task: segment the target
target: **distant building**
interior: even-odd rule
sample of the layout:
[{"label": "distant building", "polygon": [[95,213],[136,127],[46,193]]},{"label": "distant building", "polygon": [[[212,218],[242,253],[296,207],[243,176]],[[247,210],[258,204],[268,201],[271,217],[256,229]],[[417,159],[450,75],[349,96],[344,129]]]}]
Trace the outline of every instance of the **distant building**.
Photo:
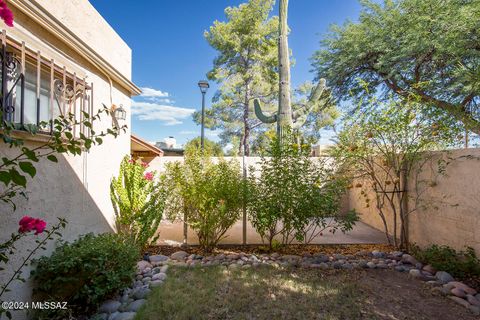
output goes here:
[{"label": "distant building", "polygon": [[159,148],[163,151],[165,157],[166,156],[183,156],[184,154],[184,149],[180,147],[177,147],[176,143],[176,139],[172,136],[168,136],[170,137],[164,139],[164,141],[162,141],[158,142],[154,145]]},{"label": "distant building", "polygon": [[141,158],[144,161],[148,163],[154,159],[158,157],[163,157],[164,153],[161,149],[154,145],[132,134],[131,137],[131,155],[133,159],[137,159]]}]

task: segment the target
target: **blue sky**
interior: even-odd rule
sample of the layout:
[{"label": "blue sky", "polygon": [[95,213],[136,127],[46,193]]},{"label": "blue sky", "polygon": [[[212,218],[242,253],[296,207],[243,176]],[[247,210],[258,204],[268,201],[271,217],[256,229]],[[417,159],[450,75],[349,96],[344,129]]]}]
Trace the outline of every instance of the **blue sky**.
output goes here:
[{"label": "blue sky", "polygon": [[[203,79],[212,66],[212,62],[217,53],[207,43],[203,37],[203,32],[209,28],[215,20],[225,21],[224,9],[228,6],[236,6],[245,1],[237,0],[217,0],[201,1],[195,0],[121,1],[89,0],[92,4],[133,50],[133,82],[145,89],[143,96],[134,98],[132,121],[132,132],[148,141],[160,141],[169,136],[174,136],[180,145],[199,135],[200,127],[193,123],[191,116],[192,111],[201,107],[201,95],[197,85],[198,80]],[[289,37],[289,43],[296,63],[292,70],[292,82],[294,86],[315,77],[311,72],[310,57],[319,47],[319,41],[332,23],[341,24],[348,19],[356,20],[360,11],[360,6],[357,0],[292,0],[289,5],[289,25],[292,31]],[[212,83],[207,96],[207,108],[217,86]],[[207,137],[216,140],[215,132],[207,132]],[[273,13],[277,14],[278,9],[276,6]]]}]

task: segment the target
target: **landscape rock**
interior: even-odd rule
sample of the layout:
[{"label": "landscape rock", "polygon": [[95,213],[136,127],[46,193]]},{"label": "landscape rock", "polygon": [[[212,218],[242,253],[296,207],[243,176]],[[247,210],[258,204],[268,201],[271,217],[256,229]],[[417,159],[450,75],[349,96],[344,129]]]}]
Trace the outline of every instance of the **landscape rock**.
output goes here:
[{"label": "landscape rock", "polygon": [[109,314],[113,313],[118,310],[118,309],[121,305],[122,304],[118,301],[114,300],[107,300],[99,307],[98,312],[101,313],[105,313]]},{"label": "landscape rock", "polygon": [[322,263],[329,262],[329,260],[330,260],[328,256],[321,254],[317,254],[319,255],[314,255],[313,259],[311,259],[315,262],[313,263]]},{"label": "landscape rock", "polygon": [[154,255],[149,257],[150,262],[155,263],[167,261],[169,259],[168,256],[162,255]]},{"label": "landscape rock", "polygon": [[111,314],[110,315],[108,318],[108,320],[114,320],[117,315],[121,313],[119,312],[115,312]]},{"label": "landscape rock", "polygon": [[148,288],[142,287],[137,289],[133,292],[132,297],[136,300],[143,299],[147,297],[151,290]]},{"label": "landscape rock", "polygon": [[297,260],[301,259],[301,257],[297,255],[283,255],[281,258],[284,260]]},{"label": "landscape rock", "polygon": [[407,263],[409,263],[415,266],[418,262],[414,257],[408,254],[403,254],[402,256],[402,260],[400,261]]},{"label": "landscape rock", "polygon": [[436,274],[437,271],[436,270],[433,266],[429,265],[425,265],[423,268],[423,270],[431,274],[432,275]]},{"label": "landscape rock", "polygon": [[133,320],[136,314],[136,312],[124,312],[116,315],[112,320]]},{"label": "landscape rock", "polygon": [[474,305],[480,307],[480,300],[479,300],[474,296],[470,294],[469,293],[466,297],[467,301],[472,305]]},{"label": "landscape rock", "polygon": [[409,275],[415,278],[421,278],[423,277],[421,271],[417,269],[412,269],[409,271]]},{"label": "landscape rock", "polygon": [[372,256],[376,258],[385,258],[386,255],[384,255],[386,254],[377,250],[373,250],[375,251],[372,251]]},{"label": "landscape rock", "polygon": [[126,311],[134,312],[139,311],[137,310],[141,308],[140,307],[147,301],[144,299],[140,299],[131,303],[127,306]]},{"label": "landscape rock", "polygon": [[165,280],[167,276],[165,273],[157,273],[159,274],[154,274],[152,278],[152,280]]},{"label": "landscape rock", "polygon": [[462,289],[456,287],[452,289],[451,292],[454,296],[456,296],[460,298],[466,298],[466,294],[467,295]]},{"label": "landscape rock", "polygon": [[151,269],[152,265],[148,262],[143,260],[138,262],[137,263],[137,269],[142,272],[146,269],[144,268],[150,267]]},{"label": "landscape rock", "polygon": [[173,260],[182,261],[186,260],[185,259],[188,255],[189,254],[184,251],[178,251],[174,253],[169,257]]},{"label": "landscape rock", "polygon": [[454,286],[454,287],[462,289],[465,293],[469,294],[474,295],[477,293],[475,289],[472,288],[461,282],[455,281],[451,281],[453,282],[449,282],[449,284]]},{"label": "landscape rock", "polygon": [[454,281],[454,278],[447,272],[443,271],[439,271],[435,273],[435,277],[439,280],[444,283],[448,283]]},{"label": "landscape rock", "polygon": [[470,306],[470,304],[465,300],[456,296],[449,296],[448,298],[467,308],[471,307]]}]

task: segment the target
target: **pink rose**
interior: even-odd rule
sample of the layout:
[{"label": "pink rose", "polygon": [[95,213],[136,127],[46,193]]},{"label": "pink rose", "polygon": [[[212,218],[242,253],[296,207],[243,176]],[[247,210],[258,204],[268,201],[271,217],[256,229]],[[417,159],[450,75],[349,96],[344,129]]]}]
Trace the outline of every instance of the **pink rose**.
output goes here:
[{"label": "pink rose", "polygon": [[32,217],[26,216],[24,216],[19,222],[20,227],[19,228],[18,232],[20,233],[24,233],[29,232],[35,230],[35,235],[37,235],[45,231],[46,226],[46,222],[40,219],[36,219]]},{"label": "pink rose", "polygon": [[12,27],[13,27],[14,16],[12,12],[8,7],[5,1],[4,0],[0,0],[0,18],[4,21],[7,26]]},{"label": "pink rose", "polygon": [[148,172],[144,174],[144,179],[150,181],[152,181],[154,177],[154,174],[152,172]]},{"label": "pink rose", "polygon": [[46,227],[46,222],[42,220],[38,219],[36,219],[34,229],[36,230],[35,235],[39,234],[40,233],[44,232],[44,231]]}]

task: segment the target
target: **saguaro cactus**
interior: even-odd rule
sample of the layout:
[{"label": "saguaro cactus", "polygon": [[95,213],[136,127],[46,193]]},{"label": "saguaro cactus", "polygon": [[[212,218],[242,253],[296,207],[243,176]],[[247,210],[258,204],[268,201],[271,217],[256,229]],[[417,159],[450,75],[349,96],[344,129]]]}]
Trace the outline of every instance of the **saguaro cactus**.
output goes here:
[{"label": "saguaro cactus", "polygon": [[257,99],[254,100],[255,113],[258,119],[265,123],[277,123],[277,135],[281,140],[287,128],[298,129],[304,124],[308,115],[317,101],[319,100],[325,88],[326,79],[321,79],[312,92],[307,104],[298,109],[294,112],[292,112],[290,85],[290,61],[289,57],[287,16],[288,12],[288,0],[280,0],[279,15],[280,20],[279,27],[279,48],[278,52],[279,56],[279,91],[278,110],[276,114],[272,115],[265,115],[262,111],[260,101]]}]

